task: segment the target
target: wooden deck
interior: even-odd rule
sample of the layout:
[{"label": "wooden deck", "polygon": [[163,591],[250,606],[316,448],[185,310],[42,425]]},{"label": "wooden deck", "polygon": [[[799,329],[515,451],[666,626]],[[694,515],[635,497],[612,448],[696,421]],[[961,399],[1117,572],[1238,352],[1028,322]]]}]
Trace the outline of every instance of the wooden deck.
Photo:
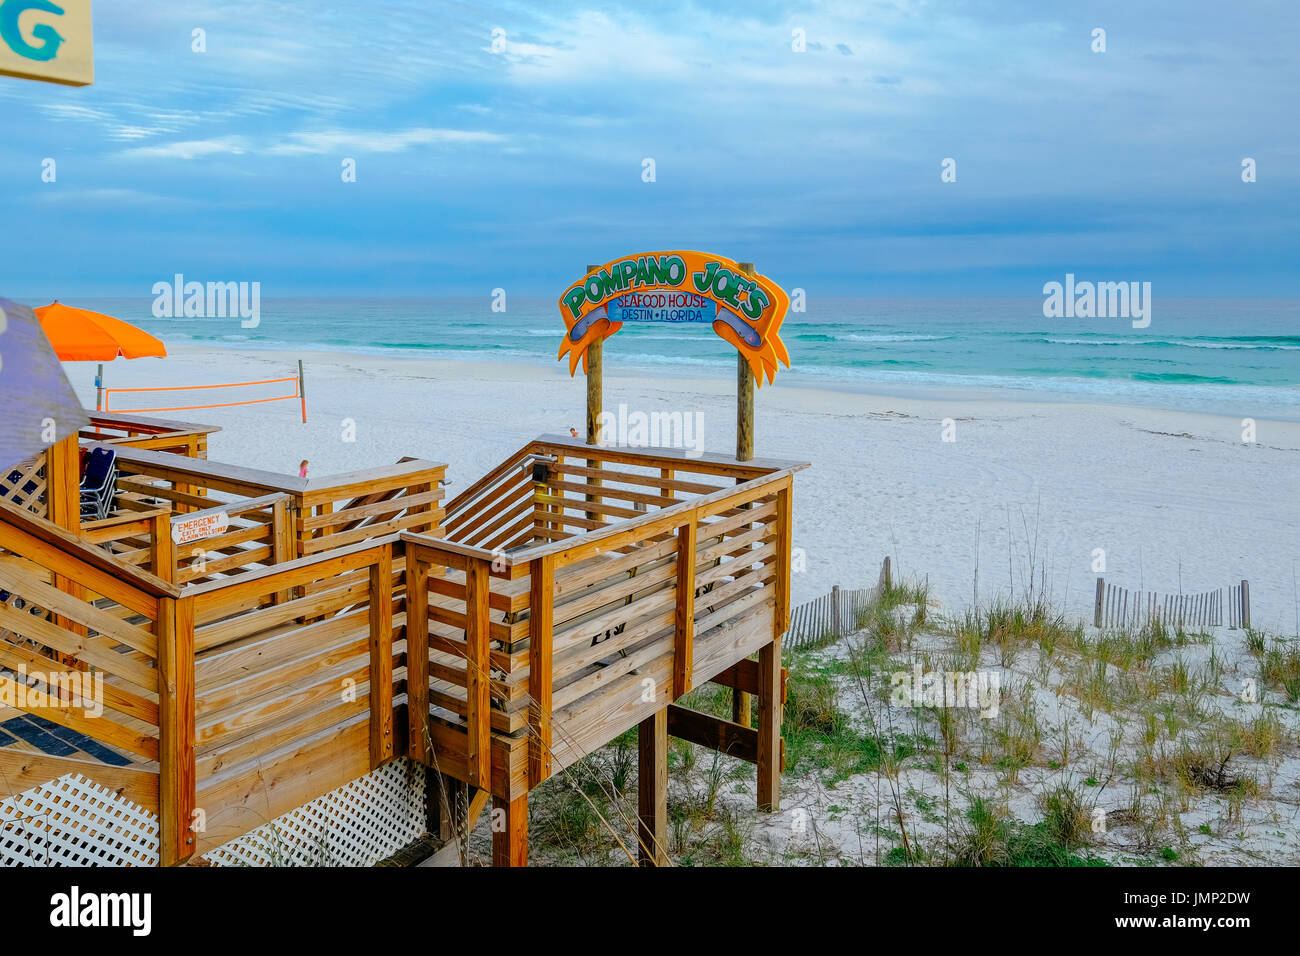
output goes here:
[{"label": "wooden deck", "polygon": [[[781,695],[780,637],[789,619],[791,484],[802,464],[597,448],[548,435],[531,443],[442,508],[443,465],[412,461],[335,479],[304,481],[147,449],[121,449],[127,503],[118,519],[73,533],[9,502],[0,504],[0,680],[57,666],[104,675],[104,714],[93,720],[70,709],[0,712],[0,796],[69,772],[81,772],[159,815],[162,863],[172,864],[202,853],[403,756],[437,769],[431,812],[458,806],[471,817],[493,799],[508,823],[494,838],[496,863],[526,862],[527,793],[539,783],[633,727],[640,727],[643,767],[641,860],[664,862],[662,767],[669,732],[752,761],[758,767],[759,805],[774,810],[779,802]],[[721,721],[674,704],[690,688],[710,679],[758,699],[758,723]],[[174,554],[169,529],[218,497],[231,520],[228,532],[203,543],[203,562]]]}]

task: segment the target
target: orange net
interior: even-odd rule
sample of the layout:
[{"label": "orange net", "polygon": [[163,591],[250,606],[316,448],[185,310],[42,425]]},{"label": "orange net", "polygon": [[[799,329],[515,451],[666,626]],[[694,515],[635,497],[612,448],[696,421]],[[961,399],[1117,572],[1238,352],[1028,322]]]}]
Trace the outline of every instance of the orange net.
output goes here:
[{"label": "orange net", "polygon": [[[204,385],[151,387],[143,388],[103,388],[102,410],[106,413],[158,413],[244,406],[283,401],[302,400],[303,420],[306,421],[305,399],[299,377],[291,377],[245,382]],[[193,404],[181,404],[147,408],[112,408],[112,396],[118,394],[187,392],[259,387],[282,384],[291,382],[294,386],[292,394],[234,401]]]}]

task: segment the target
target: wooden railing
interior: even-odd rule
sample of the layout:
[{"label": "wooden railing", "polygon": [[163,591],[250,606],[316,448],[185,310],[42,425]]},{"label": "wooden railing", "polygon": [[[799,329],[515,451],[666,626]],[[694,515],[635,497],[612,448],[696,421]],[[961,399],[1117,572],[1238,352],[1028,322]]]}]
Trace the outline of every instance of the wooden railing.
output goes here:
[{"label": "wooden railing", "polygon": [[[392,538],[298,560],[233,579],[186,587],[183,599],[193,602],[194,716],[195,801],[205,811],[205,830],[199,838],[199,851],[219,844],[352,780],[385,762],[399,750],[393,709],[403,687],[394,677],[403,649],[398,641],[404,624],[400,569],[394,567]],[[311,593],[273,605],[276,595]]]},{"label": "wooden railing", "polygon": [[[165,508],[123,514],[82,524],[81,538],[103,548],[124,563],[146,569],[166,581],[183,584],[218,578],[292,560],[296,556],[290,515],[291,497],[283,493],[230,503],[198,512],[175,514]],[[191,542],[178,532],[207,517],[222,518],[226,529]]]},{"label": "wooden railing", "polygon": [[[394,561],[395,536],[224,578],[179,588],[6,504],[0,509],[0,683],[22,710],[74,730],[98,751],[75,760],[0,749],[5,795],[71,772],[112,784],[160,818],[160,862],[172,864],[239,835],[369,771],[406,749],[405,725],[393,716],[404,685],[402,573]],[[103,713],[94,717],[75,707],[26,706],[14,682],[24,672],[42,689],[64,670],[102,678]]]},{"label": "wooden railing", "polygon": [[[537,783],[782,634],[788,623],[792,469],[601,448],[541,439],[523,450],[449,504],[448,541],[405,534],[408,575],[407,655],[411,756],[421,760],[434,745],[443,764],[456,749],[447,736],[451,728],[463,728],[465,765],[449,771],[495,794],[518,786],[517,767],[491,766],[490,735],[528,736],[527,787]],[[748,749],[756,758],[766,744],[755,737]]]},{"label": "wooden railing", "polygon": [[[41,756],[0,749],[0,765],[8,788],[15,791],[72,772],[111,782],[130,799],[159,814],[164,829],[176,835],[189,823],[170,788],[186,733],[183,718],[186,692],[182,674],[189,624],[177,588],[144,571],[118,561],[105,552],[8,504],[0,504],[0,661],[8,700],[31,702],[30,688],[21,694],[15,676],[24,673],[46,692],[63,677],[74,675],[101,679],[102,714],[91,716],[65,699],[61,707],[46,701],[19,708],[71,730],[119,755],[107,768],[99,761]],[[170,851],[180,852],[173,839]]]},{"label": "wooden railing", "polygon": [[[78,489],[80,478],[78,455],[79,440],[89,443],[98,442],[118,449],[131,448],[164,452],[200,459],[207,458],[208,435],[220,431],[219,427],[89,411],[90,426],[30,458],[0,473],[0,500],[11,502],[68,530],[79,529]],[[56,493],[53,500],[49,495],[52,488]]]},{"label": "wooden railing", "polygon": [[242,573],[291,561],[296,556],[291,515],[292,497],[281,493],[187,514],[174,515],[169,518],[171,528],[179,530],[207,517],[223,517],[229,526],[223,532],[191,542],[184,541],[166,549],[171,553],[172,571],[168,579],[183,584],[217,579],[233,573]]},{"label": "wooden railing", "polygon": [[171,512],[163,507],[153,510],[127,513],[100,520],[84,522],[80,530],[80,538],[104,549],[123,563],[145,569],[161,579],[174,582],[176,578],[173,549],[171,545]]},{"label": "wooden railing", "polygon": [[653,453],[587,445],[557,436],[544,436],[526,446],[448,503],[443,535],[447,540],[492,551],[509,551],[547,541],[558,541],[633,519],[774,471],[775,465],[760,461],[741,463],[712,456],[694,456],[682,451],[655,449]]},{"label": "wooden railing", "polygon": [[128,448],[118,450],[120,507],[143,512],[165,506],[190,519],[198,512],[229,511],[279,495],[286,496],[285,508],[291,526],[287,538],[292,556],[307,556],[406,530],[436,534],[443,519],[445,465],[409,458],[390,466],[322,478],[302,479],[253,469]]},{"label": "wooden railing", "polygon": [[87,412],[91,424],[79,432],[82,440],[155,451],[161,451],[199,459],[206,459],[208,451],[208,436],[222,430],[219,426],[214,426],[172,421],[140,416],[95,412]]},{"label": "wooden railing", "polygon": [[443,535],[447,540],[492,550],[509,546],[521,535],[531,541],[537,488],[534,482],[532,466],[537,456],[530,445],[516,453],[448,503]]},{"label": "wooden railing", "polygon": [[296,500],[297,553],[304,556],[405,530],[430,532],[439,527],[443,516],[441,505],[446,465],[415,459],[404,459],[395,465],[308,481]]}]

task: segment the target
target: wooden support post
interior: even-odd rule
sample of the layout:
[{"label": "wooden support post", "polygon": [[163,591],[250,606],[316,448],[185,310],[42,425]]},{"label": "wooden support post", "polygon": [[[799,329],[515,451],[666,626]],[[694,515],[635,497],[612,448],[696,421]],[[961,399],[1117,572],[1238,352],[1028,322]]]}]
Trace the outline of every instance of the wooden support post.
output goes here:
[{"label": "wooden support post", "polygon": [[46,491],[48,520],[59,527],[78,534],[81,526],[80,509],[80,453],[78,436],[74,434],[48,447],[46,451]]},{"label": "wooden support post", "polygon": [[[586,415],[586,445],[598,445],[601,440],[600,422],[603,411],[603,340],[597,339],[588,346],[585,365],[586,373],[587,404]],[[587,459],[586,466],[591,469],[598,470],[602,469],[602,461],[594,459]],[[588,511],[586,518],[592,521],[604,521],[603,515]],[[587,484],[598,487],[603,483],[600,478],[588,476]],[[585,499],[596,503],[601,500],[599,495],[588,494]],[[587,265],[586,274],[590,275],[598,270],[598,265]]]},{"label": "wooden support post", "polygon": [[303,360],[298,359],[298,373],[300,394],[302,423],[307,423],[307,411],[305,393],[305,378]]},{"label": "wooden support post", "polygon": [[[752,702],[750,694],[738,688],[734,688],[732,695],[732,721],[749,729],[752,724]],[[749,529],[751,525],[743,525],[742,529]],[[748,509],[748,504],[741,506]]]},{"label": "wooden support post", "polygon": [[430,656],[428,640],[428,579],[430,564],[414,556],[415,549],[408,545],[406,573],[406,636],[408,740],[408,753],[411,759],[423,763],[429,763],[431,743],[429,732],[430,702]]},{"label": "wooden support post", "polygon": [[453,777],[439,773],[429,767],[426,779],[426,814],[429,833],[444,843],[457,839],[464,834],[468,803],[468,785]]},{"label": "wooden support post", "polygon": [[553,682],[552,673],[553,656],[552,637],[554,602],[554,555],[533,560],[530,565],[530,586],[529,711],[530,733],[528,766],[529,788],[535,787],[552,774],[552,731],[551,722]]},{"label": "wooden support post", "polygon": [[835,639],[842,637],[843,630],[842,625],[842,614],[841,591],[839,584],[832,586],[831,599],[831,605],[832,623],[831,632]]},{"label": "wooden support post", "polygon": [[752,706],[751,695],[738,689],[734,689],[732,697],[732,721],[745,727],[751,727],[753,722],[752,715]]},{"label": "wooden support post", "polygon": [[761,649],[759,657],[759,717],[758,724],[759,746],[757,770],[758,810],[766,812],[776,812],[780,805],[781,742],[782,709],[781,662],[781,639],[777,638]]},{"label": "wooden support post", "polygon": [[667,786],[668,782],[667,761],[668,752],[667,707],[657,711],[638,725],[638,820],[639,864],[643,866],[664,866],[668,864],[667,848]]},{"label": "wooden support post", "polygon": [[527,867],[528,845],[528,798],[526,793],[512,800],[493,796],[494,809],[492,823],[493,849],[493,865],[500,867]]},{"label": "wooden support post", "polygon": [[676,593],[673,681],[673,699],[677,700],[691,689],[693,680],[693,655],[695,632],[695,585],[697,538],[696,515],[690,514],[687,523],[677,529],[677,556]]},{"label": "wooden support post", "polygon": [[[279,565],[294,560],[296,553],[292,516],[288,500],[280,500],[272,506],[271,537],[272,559],[275,565]],[[287,603],[293,596],[288,589],[273,596],[274,603],[279,604]]]},{"label": "wooden support post", "polygon": [[393,620],[392,553],[391,544],[381,547],[379,558],[369,571],[370,725],[370,753],[372,770],[394,757],[393,718]]},{"label": "wooden support post", "polygon": [[1105,583],[1103,577],[1097,577],[1094,610],[1094,627],[1099,628],[1103,627],[1103,603],[1105,591]]},{"label": "wooden support post", "polygon": [[732,722],[751,728],[753,721],[752,700],[751,695],[738,689],[733,691],[732,700]]},{"label": "wooden support post", "polygon": [[754,381],[748,363],[742,355],[737,357],[737,432],[736,457],[738,461],[748,461],[753,458],[754,400]]},{"label": "wooden support post", "polygon": [[1241,600],[1240,619],[1242,628],[1247,630],[1251,629],[1250,599],[1249,596],[1249,584],[1248,580],[1243,579],[1240,588]]},{"label": "wooden support post", "polygon": [[[80,450],[78,437],[76,433],[50,446],[45,451],[45,466],[47,517],[49,521],[59,527],[79,535],[81,527],[80,506]],[[65,576],[54,574],[51,581],[57,589],[78,599],[85,595],[80,584]],[[54,625],[85,637],[88,633],[85,626],[56,614],[53,618]],[[60,653],[57,658],[68,667],[76,666],[75,656]]]},{"label": "wooden support post", "polygon": [[175,548],[171,533],[171,517],[166,513],[154,515],[150,520],[151,531],[150,538],[151,569],[153,574],[166,582],[177,583],[177,565]]},{"label": "wooden support post", "polygon": [[489,609],[490,563],[481,559],[469,559],[466,564],[465,575],[466,630],[467,758],[470,785],[485,790],[490,789],[490,651],[489,640],[490,628]]},{"label": "wooden support post", "polygon": [[776,576],[775,580],[776,600],[773,623],[773,638],[780,638],[790,628],[792,556],[792,516],[792,479],[788,479],[777,494],[776,528],[777,532],[776,551]]},{"label": "wooden support post", "polygon": [[603,341],[598,339],[588,346],[586,379],[587,385],[586,442],[589,445],[598,445],[601,439],[601,418],[603,411]]},{"label": "wooden support post", "polygon": [[196,804],[194,598],[159,600],[157,677],[159,737],[159,817],[161,866],[172,866],[189,858],[195,851],[195,835],[191,829]]},{"label": "wooden support post", "polygon": [[[738,461],[749,461],[754,457],[754,397],[755,385],[752,372],[744,356],[737,354],[737,421],[736,456]],[[754,277],[755,271],[753,263],[738,263],[741,272],[750,277]]]}]

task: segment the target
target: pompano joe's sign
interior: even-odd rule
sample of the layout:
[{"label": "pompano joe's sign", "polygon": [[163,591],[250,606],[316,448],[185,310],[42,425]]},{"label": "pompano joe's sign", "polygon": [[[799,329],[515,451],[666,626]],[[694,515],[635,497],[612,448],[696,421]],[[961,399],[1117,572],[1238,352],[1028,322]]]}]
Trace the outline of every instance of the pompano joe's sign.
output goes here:
[{"label": "pompano joe's sign", "polygon": [[585,372],[587,351],[592,343],[613,336],[626,321],[661,322],[711,322],[716,333],[735,347],[747,362],[757,384],[773,381],[779,364],[790,365],[789,355],[778,333],[789,307],[788,295],[768,277],[745,271],[732,259],[694,251],[672,251],[631,255],[604,264],[565,290],[558,303],[567,331],[557,358],[568,356],[572,375],[581,361]]}]

